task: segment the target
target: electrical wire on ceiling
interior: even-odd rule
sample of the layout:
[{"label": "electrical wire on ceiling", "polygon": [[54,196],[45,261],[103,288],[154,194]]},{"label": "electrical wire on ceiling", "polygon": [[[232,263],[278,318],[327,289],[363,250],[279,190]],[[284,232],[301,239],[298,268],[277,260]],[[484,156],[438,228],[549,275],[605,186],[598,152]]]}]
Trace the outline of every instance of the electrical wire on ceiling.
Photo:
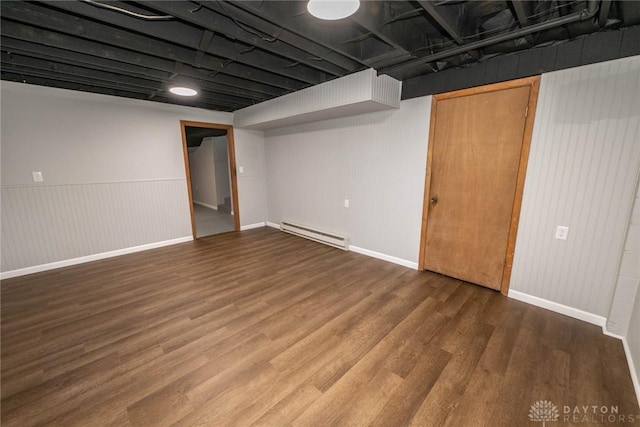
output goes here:
[{"label": "electrical wire on ceiling", "polygon": [[336,51],[329,49],[323,54],[323,56],[311,56],[307,57],[308,60],[319,61],[323,61],[327,60],[323,57],[324,56],[331,53]]},{"label": "electrical wire on ceiling", "polygon": [[147,20],[166,20],[175,19],[175,17],[168,15],[146,15],[138,13],[125,9],[115,6],[99,2],[92,0],[81,0],[81,1],[94,6],[110,10],[140,19]]},{"label": "electrical wire on ceiling", "polygon": [[283,30],[283,27],[280,27],[278,31],[275,35],[271,36],[268,38],[261,34],[257,31],[250,27],[238,21],[226,8],[223,2],[218,3],[230,19],[231,18],[236,25],[243,30],[260,38],[264,41],[271,43],[277,41]]},{"label": "electrical wire on ceiling", "polygon": [[192,9],[189,10],[189,13],[193,13],[197,12],[203,8],[201,7],[203,7],[201,3],[198,3],[198,6],[196,8]]}]

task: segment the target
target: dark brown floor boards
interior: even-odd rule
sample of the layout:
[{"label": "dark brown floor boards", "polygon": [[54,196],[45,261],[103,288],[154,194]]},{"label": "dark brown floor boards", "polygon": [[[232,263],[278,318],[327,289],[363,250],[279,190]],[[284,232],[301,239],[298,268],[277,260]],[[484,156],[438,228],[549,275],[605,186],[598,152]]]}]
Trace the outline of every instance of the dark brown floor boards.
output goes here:
[{"label": "dark brown floor boards", "polygon": [[512,426],[543,425],[529,418],[531,405],[545,399],[557,406],[559,417],[553,425],[630,425],[634,422],[565,419],[565,408],[585,405],[617,408],[619,415],[640,416],[621,341],[603,335],[599,327],[503,297],[493,291],[428,272],[419,272],[350,252],[345,252],[266,228],[205,238],[197,241],[1,281],[2,426],[282,426]]}]

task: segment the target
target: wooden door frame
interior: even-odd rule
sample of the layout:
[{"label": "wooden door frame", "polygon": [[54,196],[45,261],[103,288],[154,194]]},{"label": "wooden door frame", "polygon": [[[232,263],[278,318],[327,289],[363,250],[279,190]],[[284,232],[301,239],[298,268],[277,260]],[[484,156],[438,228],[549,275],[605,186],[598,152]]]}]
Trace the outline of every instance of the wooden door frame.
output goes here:
[{"label": "wooden door frame", "polygon": [[233,127],[232,125],[219,124],[181,120],[180,123],[182,139],[183,151],[189,203],[192,233],[194,239],[196,239],[196,228],[193,204],[192,188],[186,132],[186,126],[215,129],[223,129],[227,130],[227,140],[229,163],[229,168],[231,177],[232,207],[234,214],[234,231],[240,231],[240,216],[238,198],[238,190]]},{"label": "wooden door frame", "polygon": [[521,151],[516,182],[516,189],[512,211],[500,291],[503,295],[507,295],[509,287],[519,219],[533,128],[540,83],[540,76],[525,78],[434,95],[432,99],[425,184],[418,268],[424,270],[424,261],[426,245],[427,222],[430,205],[429,201],[432,167],[433,143],[435,136],[435,128],[437,109],[437,103],[442,100],[498,91],[517,87],[530,86],[530,90]]}]

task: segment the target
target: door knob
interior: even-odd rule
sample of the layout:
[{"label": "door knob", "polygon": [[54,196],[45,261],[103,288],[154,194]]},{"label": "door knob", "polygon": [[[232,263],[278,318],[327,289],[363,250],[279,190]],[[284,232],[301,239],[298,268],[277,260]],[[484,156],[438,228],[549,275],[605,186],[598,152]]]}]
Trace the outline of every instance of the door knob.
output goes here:
[{"label": "door knob", "polygon": [[433,196],[430,200],[431,204],[435,205],[436,203],[437,205],[438,200],[438,196],[436,195],[437,196]]}]

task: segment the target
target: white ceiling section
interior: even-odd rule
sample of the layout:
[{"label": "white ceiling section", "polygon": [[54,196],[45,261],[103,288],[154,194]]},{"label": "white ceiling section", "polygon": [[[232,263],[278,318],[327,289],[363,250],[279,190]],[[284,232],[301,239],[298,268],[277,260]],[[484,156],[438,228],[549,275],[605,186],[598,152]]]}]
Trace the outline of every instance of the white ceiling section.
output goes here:
[{"label": "white ceiling section", "polygon": [[402,82],[385,75],[378,76],[375,70],[368,69],[363,71],[254,105],[234,112],[234,126],[243,128],[259,130],[264,130],[307,123],[322,120],[366,113],[389,109],[398,109],[400,105]]}]

